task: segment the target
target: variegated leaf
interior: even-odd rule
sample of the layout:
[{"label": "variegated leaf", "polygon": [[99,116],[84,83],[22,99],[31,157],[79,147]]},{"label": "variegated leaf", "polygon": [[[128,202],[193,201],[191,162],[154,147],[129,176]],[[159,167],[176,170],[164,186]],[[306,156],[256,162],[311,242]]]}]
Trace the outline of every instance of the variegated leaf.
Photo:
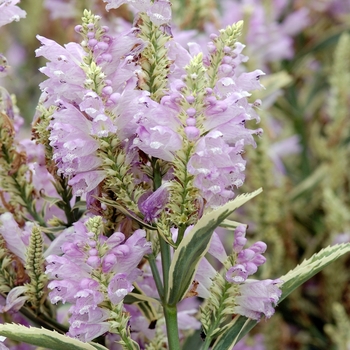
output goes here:
[{"label": "variegated leaf", "polygon": [[342,244],[336,245],[326,247],[303,262],[285,275],[279,278],[284,281],[282,287],[282,295],[279,302],[285,298],[294,290],[299,286],[304,283],[332,262],[341,256],[349,252],[350,252],[350,243],[346,243]]},{"label": "variegated leaf", "polygon": [[217,209],[210,212],[203,216],[181,242],[174,254],[171,264],[169,274],[169,285],[167,297],[167,304],[174,305],[181,300],[185,295],[192,282],[200,260],[207,252],[213,232],[232,212],[263,191],[259,189],[251,193],[238,196],[233,200],[229,202]]},{"label": "variegated leaf", "polygon": [[0,335],[16,341],[22,342],[42,347],[46,349],[65,350],[107,350],[107,348],[99,344],[95,343],[85,343],[73,338],[42,328],[26,327],[21,325],[15,324],[0,324]]}]

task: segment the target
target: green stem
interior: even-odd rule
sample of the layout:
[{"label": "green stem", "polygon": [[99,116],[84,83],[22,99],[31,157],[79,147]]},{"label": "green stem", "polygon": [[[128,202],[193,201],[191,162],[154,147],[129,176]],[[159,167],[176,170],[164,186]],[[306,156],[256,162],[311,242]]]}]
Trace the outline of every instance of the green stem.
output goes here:
[{"label": "green stem", "polygon": [[159,234],[160,245],[160,249],[162,261],[162,265],[164,286],[164,295],[162,301],[167,332],[169,350],[176,350],[180,349],[180,345],[178,333],[177,312],[176,305],[172,306],[168,305],[166,300],[169,286],[169,272],[171,261],[170,250],[170,246],[164,241]]},{"label": "green stem", "polygon": [[59,180],[62,188],[62,191],[58,192],[61,197],[63,202],[62,208],[60,208],[64,211],[67,221],[67,227],[72,226],[72,224],[76,221],[74,217],[74,214],[71,207],[70,202],[72,198],[72,191],[71,187],[68,186],[68,183],[66,179],[61,177]]},{"label": "green stem", "polygon": [[161,186],[162,182],[161,170],[158,162],[158,158],[152,157],[151,160],[151,162],[153,170],[153,183],[154,191],[155,191]]},{"label": "green stem", "polygon": [[[39,214],[36,210],[34,202],[32,198],[26,196],[25,193],[25,188],[22,187],[15,176],[12,177],[18,192],[20,197],[25,204],[25,206],[24,206],[28,212],[33,218],[36,222],[37,221],[40,226],[45,227],[47,226],[43,216]],[[52,241],[56,238],[55,237],[52,233],[48,232],[44,232],[47,237]]]},{"label": "green stem", "polygon": [[205,341],[201,348],[199,349],[202,350],[208,350],[211,342],[211,337],[206,337]]},{"label": "green stem", "polygon": [[158,269],[156,265],[156,261],[154,256],[155,255],[151,254],[148,259],[151,269],[152,273],[157,289],[159,295],[161,300],[163,300],[164,296],[164,290],[163,286],[159,273]]},{"label": "green stem", "polygon": [[171,306],[163,304],[164,309],[164,313],[166,324],[167,333],[168,339],[168,346],[169,350],[178,350],[180,349],[180,345],[178,332],[177,315],[177,309],[175,304],[175,306]]},{"label": "green stem", "polygon": [[[177,312],[176,305],[172,306],[167,304],[167,297],[169,285],[169,271],[171,263],[171,256],[170,247],[163,239],[159,233],[159,240],[161,257],[163,277],[163,281],[164,289],[161,283],[159,273],[155,265],[155,261],[150,260],[150,264],[152,271],[162,303],[165,317],[168,340],[168,346],[169,350],[176,350],[180,349],[180,345],[178,333]],[[161,181],[162,181],[160,168],[156,158],[153,157],[151,161],[153,168],[153,177],[154,191],[158,189],[161,185]]]},{"label": "green stem", "polygon": [[165,302],[165,299],[167,295],[168,290],[169,272],[171,262],[170,251],[170,246],[165,242],[161,236],[160,234],[159,236],[160,246],[161,258],[163,274],[164,294],[163,302]]}]

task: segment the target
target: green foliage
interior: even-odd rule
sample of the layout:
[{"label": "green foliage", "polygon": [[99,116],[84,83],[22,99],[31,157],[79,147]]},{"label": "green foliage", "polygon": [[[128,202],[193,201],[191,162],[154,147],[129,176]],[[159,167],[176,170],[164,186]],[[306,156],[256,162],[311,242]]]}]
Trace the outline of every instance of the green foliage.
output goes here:
[{"label": "green foliage", "polygon": [[46,349],[63,350],[61,349],[74,350],[106,350],[107,348],[99,344],[93,343],[85,343],[78,340],[58,333],[54,331],[50,331],[44,328],[25,327],[25,326],[14,324],[5,324],[0,326],[0,335],[7,337],[11,339],[42,347]]},{"label": "green foliage", "polygon": [[[170,210],[154,224],[145,223],[137,205],[138,198],[149,188],[135,188],[133,177],[120,141],[114,137],[102,138],[100,152],[107,174],[99,201],[108,206],[103,212],[106,221],[113,222],[106,230],[110,233],[123,222],[132,223],[129,232],[138,227],[148,229],[148,238],[154,242],[154,256],[162,249],[160,241],[169,243],[175,250],[169,275],[165,275],[164,300],[157,301],[142,294],[137,288],[125,298],[125,302],[137,305],[149,322],[157,320],[156,336],[146,349],[158,349],[167,345],[161,331],[165,321],[159,318],[160,303],[174,305],[188,295],[199,260],[206,252],[214,229],[219,225],[233,230],[241,222],[250,223],[248,239],[261,239],[268,243],[267,262],[259,271],[258,278],[283,277],[282,298],[290,297],[275,310],[281,335],[275,332],[273,320],[259,323],[238,315],[213,333],[213,350],[229,349],[251,329],[263,333],[267,349],[330,349],[330,342],[339,350],[345,350],[348,342],[350,278],[348,272],[349,258],[341,256],[349,251],[349,245],[331,245],[349,239],[350,205],[349,187],[350,179],[350,118],[350,56],[349,15],[334,17],[312,10],[311,15],[317,18],[295,41],[295,56],[288,61],[267,63],[268,75],[261,80],[266,89],[253,94],[251,101],[257,98],[263,99],[261,115],[264,134],[257,142],[258,147],[247,151],[247,178],[242,193],[262,187],[265,193],[244,206],[244,210],[235,213],[234,221],[227,218],[230,213],[254,195],[238,197],[224,208],[205,214],[198,224],[196,195],[193,178],[187,171],[187,163],[194,150],[194,143],[188,142],[177,154],[173,163],[176,180],[172,184]],[[26,305],[21,312],[34,322],[58,329],[60,325],[48,324],[42,314],[37,318],[46,284],[42,254],[44,247],[39,230],[52,238],[81,217],[87,204],[79,199],[71,205],[72,194],[66,179],[59,177],[52,157],[52,149],[48,146],[49,124],[55,109],[39,105],[33,128],[35,139],[45,146],[46,164],[54,179],[58,197],[52,197],[34,191],[31,180],[33,174],[25,164],[26,152],[20,152],[6,110],[16,110],[15,98],[1,89],[0,125],[1,139],[0,162],[1,212],[11,211],[21,226],[31,216],[44,228],[35,228],[28,251],[26,264],[28,276],[22,276],[25,267],[8,249],[0,236],[0,292],[3,297],[26,278],[30,306]],[[227,45],[232,48],[239,37],[245,44],[254,8],[246,8],[244,13],[245,27],[240,23],[222,30],[214,42],[217,48],[211,58],[212,64],[209,69],[203,64],[202,55],[195,56],[186,68],[185,87],[181,92],[184,96],[193,96],[197,99],[191,106],[184,100],[179,116],[184,126],[187,116],[185,111],[192,106],[198,111],[197,120],[203,120],[205,78],[214,86],[218,78],[218,67],[224,55],[223,48]],[[149,91],[155,100],[160,101],[167,87],[167,76],[172,62],[167,57],[167,45],[172,36],[151,23],[143,13],[135,24],[141,31],[140,37],[149,44],[142,54],[138,88]],[[21,21],[17,30],[6,29],[0,44],[1,51],[18,36],[26,52],[33,52],[38,45],[33,35],[43,32],[61,42],[75,40],[73,27],[77,19],[41,21],[44,14],[40,2],[22,2],[32,22]],[[106,349],[98,344],[86,344],[48,330],[11,325],[0,325],[0,333],[12,339],[51,349]],[[173,2],[174,18],[180,28],[203,30],[207,20],[215,28],[220,4],[210,0],[179,0]],[[28,119],[32,117],[31,107],[37,100],[39,78],[32,73],[43,63],[33,62],[32,55],[26,55],[20,74],[12,79],[19,82],[17,87],[10,81],[11,91],[17,91],[21,111]],[[100,92],[105,83],[101,68],[93,60],[92,52],[86,47],[85,65],[81,67],[86,72],[86,86]],[[279,142],[292,136],[299,138],[300,153],[276,156],[284,168],[281,173],[272,157]],[[37,201],[42,199],[50,206],[55,206],[63,210],[67,220],[63,222],[55,218],[47,222],[37,208]],[[154,190],[172,164],[164,161],[158,168],[158,180],[151,170],[157,160],[146,159],[143,172],[154,181]],[[199,330],[185,340],[183,350],[199,348],[202,342]],[[114,329],[123,334],[126,345],[128,316],[118,313],[120,323]],[[179,229],[179,240],[173,243],[169,227],[175,224]],[[85,11],[83,27],[90,22],[97,24],[98,18]],[[247,71],[258,68],[255,55],[251,55]],[[129,20],[130,14],[123,8],[108,15],[119,15]],[[83,0],[76,3],[81,9],[90,6],[94,1]],[[273,1],[263,1],[266,11],[271,14]],[[186,237],[185,229],[191,224],[196,224]],[[154,257],[148,257],[151,266],[155,266]],[[13,192],[9,200],[3,190]],[[162,255],[163,262],[171,256]],[[310,257],[302,263],[294,268],[301,260]]]}]

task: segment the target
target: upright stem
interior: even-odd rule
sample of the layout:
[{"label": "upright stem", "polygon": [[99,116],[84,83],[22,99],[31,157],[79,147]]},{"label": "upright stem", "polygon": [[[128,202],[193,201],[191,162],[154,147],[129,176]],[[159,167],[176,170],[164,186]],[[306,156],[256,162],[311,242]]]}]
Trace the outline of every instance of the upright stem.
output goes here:
[{"label": "upright stem", "polygon": [[[169,285],[169,272],[171,261],[171,256],[170,247],[164,240],[160,234],[159,235],[160,251],[161,255],[163,278],[163,282],[164,288],[160,288],[157,286],[161,299],[163,308],[166,325],[168,341],[168,346],[169,350],[180,350],[180,345],[178,333],[177,313],[177,309],[176,305],[172,306],[167,304],[167,297]],[[152,158],[153,172],[153,177],[154,191],[158,189],[161,185],[161,174],[160,169],[158,164],[156,158]]]},{"label": "upright stem", "polygon": [[163,300],[164,296],[164,290],[161,278],[156,264],[155,258],[152,253],[151,255],[149,255],[148,261],[150,265],[153,277],[155,281],[156,287],[161,300]]},{"label": "upright stem", "polygon": [[161,236],[162,235],[159,235],[160,245],[161,258],[163,274],[164,294],[164,299],[165,301],[168,290],[169,270],[171,262],[170,251],[170,246],[165,242]]},{"label": "upright stem", "polygon": [[170,252],[170,247],[163,239],[159,234],[160,245],[160,249],[162,260],[163,277],[164,285],[164,295],[162,299],[162,303],[163,307],[166,324],[167,333],[169,350],[176,350],[180,349],[180,345],[178,332],[177,313],[177,309],[176,305],[172,306],[167,304],[168,285],[169,277],[169,270],[171,261]]},{"label": "upright stem", "polygon": [[177,313],[177,309],[175,304],[175,306],[163,305],[166,324],[167,333],[168,339],[168,344],[169,350],[178,350],[180,349],[180,345],[178,332]]}]

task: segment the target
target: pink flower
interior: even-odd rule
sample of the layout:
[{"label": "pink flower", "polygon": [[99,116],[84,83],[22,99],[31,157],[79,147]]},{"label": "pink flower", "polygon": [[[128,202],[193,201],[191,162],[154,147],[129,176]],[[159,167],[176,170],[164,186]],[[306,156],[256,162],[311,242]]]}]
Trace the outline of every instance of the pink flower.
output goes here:
[{"label": "pink flower", "polygon": [[27,291],[27,287],[25,286],[19,286],[12,289],[11,290],[8,294],[6,298],[6,304],[3,310],[4,312],[13,311],[19,311],[24,304],[28,299],[28,296],[20,296],[23,294]]},{"label": "pink flower", "polygon": [[0,215],[0,233],[4,239],[6,243],[7,248],[13,253],[20,259],[22,263],[25,263],[26,258],[25,257],[27,245],[24,242],[25,238],[25,234],[23,230],[19,228],[18,223],[14,219],[12,214],[8,212]]},{"label": "pink flower", "polygon": [[144,221],[151,221],[157,218],[163,210],[168,202],[169,198],[168,188],[170,185],[169,183],[165,183],[160,187],[156,191],[149,195],[148,195],[146,199],[140,198],[139,203],[139,207],[144,215]]},{"label": "pink flower", "polygon": [[236,305],[233,310],[235,313],[257,320],[259,320],[263,313],[269,319],[274,313],[274,307],[277,303],[282,293],[280,286],[282,282],[281,280],[268,280],[247,280],[242,284],[238,286],[240,295],[235,298]]},{"label": "pink flower", "polygon": [[182,139],[177,130],[180,125],[176,111],[164,105],[153,103],[139,122],[139,126],[137,130],[137,136],[134,141],[134,145],[146,153],[152,156],[169,161],[173,161],[175,152],[182,148]]},{"label": "pink flower", "polygon": [[95,234],[87,231],[86,226],[79,222],[74,225],[75,231],[67,234],[61,248],[63,256],[51,255],[46,258],[47,263],[46,272],[51,280],[48,286],[51,290],[49,297],[52,303],[63,302],[68,302],[72,304],[70,310],[71,316],[69,320],[71,326],[68,335],[79,338],[84,341],[89,341],[109,330],[109,323],[105,322],[109,317],[110,310],[106,308],[103,303],[107,300],[115,304],[120,303],[128,293],[133,290],[133,283],[142,273],[137,267],[144,255],[152,253],[151,243],[146,240],[146,234],[144,230],[137,230],[126,241],[124,235],[120,232],[115,232],[108,238],[101,234]]},{"label": "pink flower", "polygon": [[171,19],[171,6],[170,1],[166,0],[157,0],[153,3],[149,0],[102,0],[107,3],[106,8],[107,11],[114,8],[117,8],[124,4],[128,4],[134,7],[137,11],[142,12],[147,12],[151,20],[154,24],[158,26],[169,23]]},{"label": "pink flower", "polygon": [[70,319],[71,326],[67,335],[78,339],[85,342],[88,342],[107,332],[109,329],[109,322],[106,321],[109,317],[109,313],[106,309],[97,308],[95,309],[91,309],[87,312],[83,314],[74,314]]},{"label": "pink flower", "polygon": [[224,140],[221,132],[213,131],[200,139],[197,145],[195,153],[191,158],[188,164],[188,171],[195,176],[194,185],[199,188],[203,197],[206,201],[208,207],[217,207],[225,203],[229,200],[233,198],[234,194],[233,189],[234,186],[238,187],[242,185],[244,180],[245,160],[240,156],[243,146],[240,142],[234,147],[229,146]]},{"label": "pink flower", "polygon": [[86,76],[80,64],[86,54],[82,47],[76,43],[69,43],[63,47],[54,41],[38,35],[37,37],[43,45],[40,48],[36,50],[36,57],[42,56],[49,60],[45,67],[39,69],[41,72],[50,78],[43,82],[39,85],[41,89],[47,96],[44,104],[48,106],[56,104],[56,99],[63,99],[67,101],[73,101],[80,102],[87,91],[84,87]]},{"label": "pink flower", "polygon": [[50,144],[54,150],[54,154],[53,158],[57,165],[59,174],[63,174],[71,178],[70,183],[73,187],[75,194],[80,195],[92,190],[104,179],[105,175],[104,171],[98,171],[102,161],[96,153],[99,147],[99,142],[93,137],[95,120],[90,121],[74,106],[65,102],[63,108],[55,112],[50,127],[51,127]]},{"label": "pink flower", "polygon": [[22,18],[26,18],[26,12],[15,5],[21,0],[2,0],[0,3],[0,27],[14,21],[19,21],[21,17]]}]

